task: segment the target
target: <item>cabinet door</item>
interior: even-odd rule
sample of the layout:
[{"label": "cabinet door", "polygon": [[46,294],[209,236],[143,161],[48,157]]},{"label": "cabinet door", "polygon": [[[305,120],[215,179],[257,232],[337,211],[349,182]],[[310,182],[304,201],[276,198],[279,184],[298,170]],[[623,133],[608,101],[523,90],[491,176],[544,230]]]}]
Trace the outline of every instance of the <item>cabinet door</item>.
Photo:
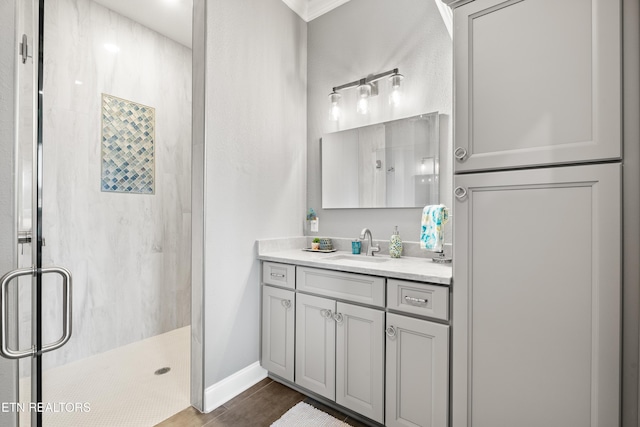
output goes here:
[{"label": "cabinet door", "polygon": [[267,286],[262,286],[262,353],[261,358],[262,366],[269,371],[285,379],[293,381],[294,377],[294,306],[295,296],[294,292]]},{"label": "cabinet door", "polygon": [[379,423],[383,423],[384,401],[384,314],[383,311],[338,302],[337,304],[336,323],[336,402]]},{"label": "cabinet door", "polygon": [[298,293],[296,301],[296,352],[295,383],[313,392],[335,401],[335,322],[332,315],[335,313],[336,301],[328,299]]},{"label": "cabinet door", "polygon": [[454,230],[453,345],[453,427],[517,426],[522,427],[605,427],[618,426],[620,421],[621,247],[621,213],[620,164],[603,164],[455,176],[459,197],[455,202]]},{"label": "cabinet door", "polygon": [[621,13],[619,0],[477,0],[455,9],[454,52],[455,62],[455,171],[515,168],[525,166],[580,162],[621,157]]},{"label": "cabinet door", "polygon": [[448,425],[449,377],[449,326],[389,313],[387,317],[386,376],[386,427],[439,427]]}]

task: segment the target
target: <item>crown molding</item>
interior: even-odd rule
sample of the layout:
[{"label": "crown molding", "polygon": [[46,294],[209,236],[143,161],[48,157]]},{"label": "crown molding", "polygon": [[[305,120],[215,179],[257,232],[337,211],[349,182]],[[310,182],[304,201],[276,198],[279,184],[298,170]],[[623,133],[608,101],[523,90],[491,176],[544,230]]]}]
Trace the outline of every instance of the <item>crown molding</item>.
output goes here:
[{"label": "crown molding", "polygon": [[350,0],[282,0],[285,4],[297,14],[306,22],[308,22],[312,20],[349,1]]},{"label": "crown molding", "polygon": [[307,21],[310,21],[348,2],[350,0],[308,0],[308,17]]},{"label": "crown molding", "polygon": [[447,5],[452,9],[456,8],[463,5],[471,2],[475,0],[440,0]]},{"label": "crown molding", "polygon": [[282,0],[285,4],[297,14],[305,21],[308,22],[307,15],[308,17],[308,0]]}]

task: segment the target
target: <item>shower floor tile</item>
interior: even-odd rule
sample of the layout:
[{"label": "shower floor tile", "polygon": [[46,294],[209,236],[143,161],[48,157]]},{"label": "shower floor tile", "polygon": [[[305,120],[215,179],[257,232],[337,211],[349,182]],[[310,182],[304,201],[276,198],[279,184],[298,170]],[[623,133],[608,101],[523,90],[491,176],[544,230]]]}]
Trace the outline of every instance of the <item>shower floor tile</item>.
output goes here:
[{"label": "shower floor tile", "polygon": [[[89,426],[94,427],[138,427],[151,426],[190,406],[190,327],[187,326],[75,362],[45,371],[44,375],[43,400],[51,405],[44,414],[44,425],[51,427]],[[28,405],[30,389],[29,377],[20,380],[20,395],[26,409],[20,413],[21,427],[30,425]],[[155,376],[154,371],[169,366],[170,372]]]}]

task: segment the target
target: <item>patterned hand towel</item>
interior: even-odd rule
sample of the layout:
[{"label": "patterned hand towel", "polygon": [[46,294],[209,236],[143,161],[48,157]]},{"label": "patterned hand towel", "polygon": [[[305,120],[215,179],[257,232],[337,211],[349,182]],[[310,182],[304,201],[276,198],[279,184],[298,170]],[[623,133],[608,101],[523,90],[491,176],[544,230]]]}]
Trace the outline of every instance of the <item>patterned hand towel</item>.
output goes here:
[{"label": "patterned hand towel", "polygon": [[449,218],[448,208],[444,205],[428,205],[423,208],[420,246],[423,249],[436,252],[442,252],[444,243],[444,234],[443,227],[447,222]]}]

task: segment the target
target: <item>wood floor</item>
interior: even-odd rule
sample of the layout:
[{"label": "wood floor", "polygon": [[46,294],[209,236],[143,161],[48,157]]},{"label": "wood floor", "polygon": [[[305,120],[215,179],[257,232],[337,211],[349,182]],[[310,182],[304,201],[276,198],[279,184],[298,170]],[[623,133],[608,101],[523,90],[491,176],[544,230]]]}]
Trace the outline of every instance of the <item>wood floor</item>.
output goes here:
[{"label": "wood floor", "polygon": [[207,414],[202,414],[191,406],[160,423],[155,427],[267,427],[282,416],[285,412],[300,402],[303,401],[315,407],[352,426],[359,427],[367,427],[363,424],[298,392],[270,379],[266,378],[241,394]]}]

